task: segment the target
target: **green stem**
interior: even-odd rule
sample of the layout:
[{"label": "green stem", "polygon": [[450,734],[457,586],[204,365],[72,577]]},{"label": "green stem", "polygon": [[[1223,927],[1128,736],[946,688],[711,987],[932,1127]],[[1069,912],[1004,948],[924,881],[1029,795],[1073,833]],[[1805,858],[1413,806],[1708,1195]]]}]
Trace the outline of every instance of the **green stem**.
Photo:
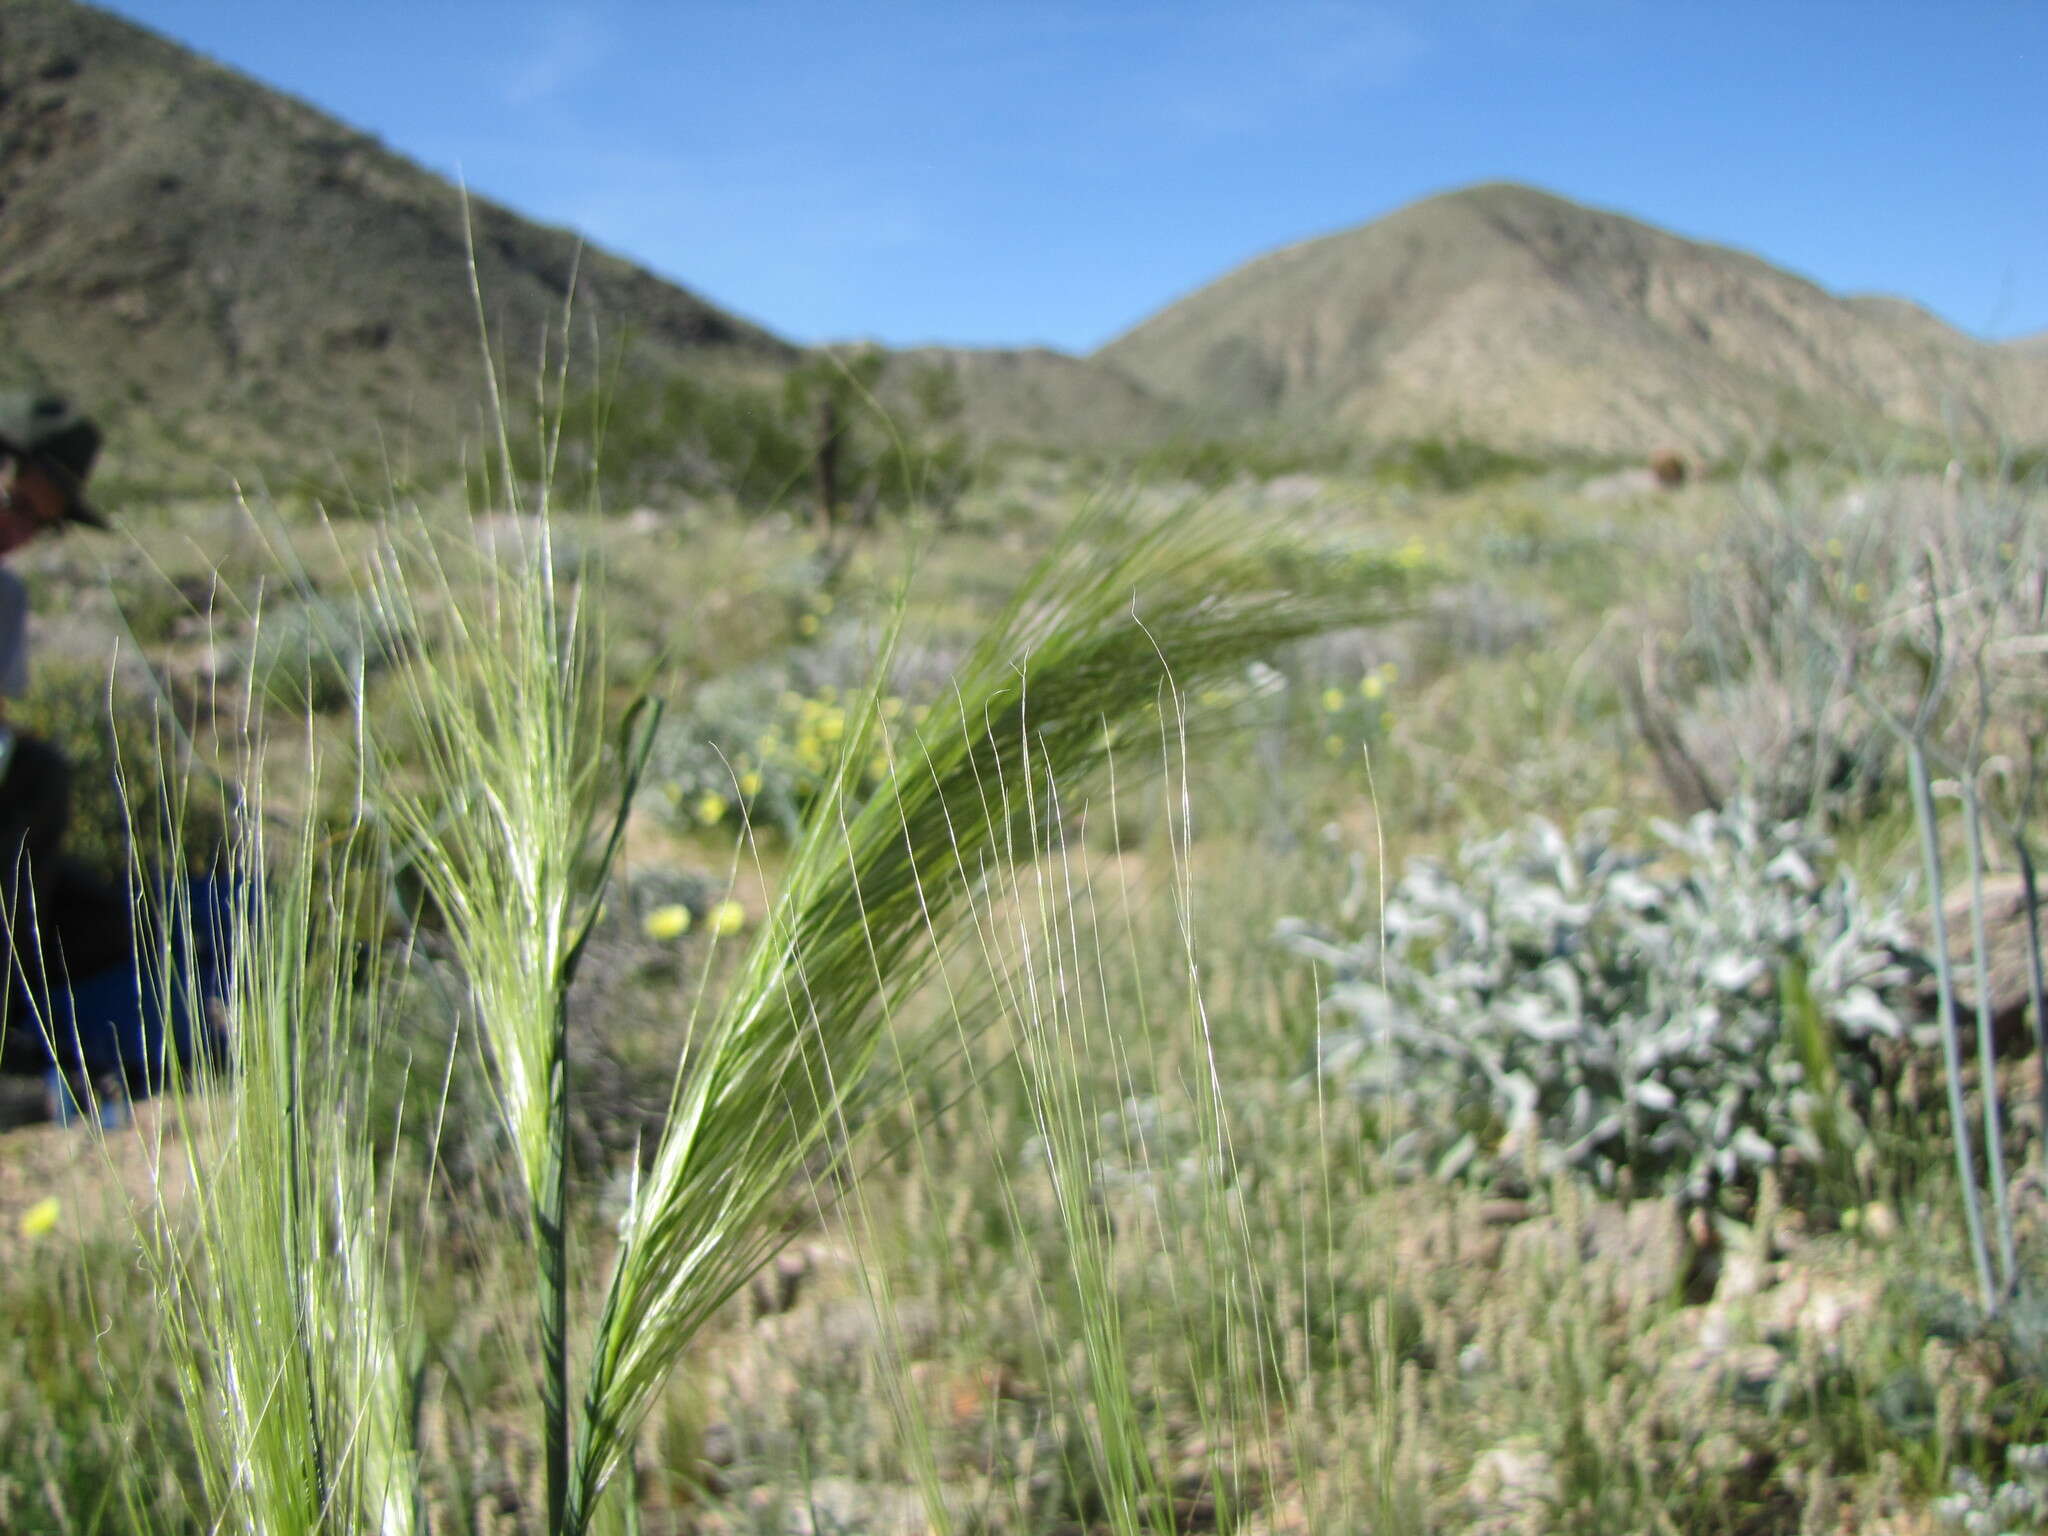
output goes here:
[{"label": "green stem", "polygon": [[1907,736],[1906,744],[1911,792],[1929,892],[1934,959],[1937,973],[1940,1031],[1948,1096],[1971,1250],[1986,1312],[1996,1313],[1997,1299],[1970,1145],[1969,1124],[1963,1092],[1961,1053],[1955,1011],[1955,994],[1943,901],[1936,815],[1924,748],[1916,731]]},{"label": "green stem", "polygon": [[1970,890],[1970,916],[1976,996],[1977,1038],[1987,1161],[1994,1220],[1998,1239],[1999,1276],[2002,1295],[2011,1296],[2016,1277],[2016,1256],[2007,1190],[1988,967],[1988,944],[1984,921],[1981,817],[1973,784],[1965,777],[1964,804]]},{"label": "green stem", "polygon": [[545,1475],[549,1536],[564,1536],[581,1529],[581,1512],[575,1527],[565,1522],[570,1513],[568,1497],[571,1442],[567,1308],[568,1245],[567,1204],[568,1091],[566,1061],[567,990],[557,996],[553,1057],[550,1066],[547,1147],[533,1204],[534,1237],[538,1262],[542,1394],[545,1423]]},{"label": "green stem", "polygon": [[314,1320],[309,1288],[316,1257],[307,1251],[304,1210],[305,1196],[301,1063],[300,1016],[295,1008],[287,1008],[285,1026],[286,1052],[286,1094],[283,1109],[287,1160],[286,1209],[288,1262],[295,1314],[295,1339],[303,1381],[313,1484],[314,1510],[324,1520],[329,1510],[330,1480],[314,1354]]},{"label": "green stem", "polygon": [[2048,1179],[2048,1011],[2044,1011],[2044,984],[2040,924],[2040,902],[2036,870],[2023,823],[2014,833],[2014,845],[2021,873],[2028,929],[2028,962],[2029,1000],[2035,1032],[2036,1062],[2043,1068],[2037,1072],[2038,1120],[2041,1128],[2038,1139],[2044,1179]]}]

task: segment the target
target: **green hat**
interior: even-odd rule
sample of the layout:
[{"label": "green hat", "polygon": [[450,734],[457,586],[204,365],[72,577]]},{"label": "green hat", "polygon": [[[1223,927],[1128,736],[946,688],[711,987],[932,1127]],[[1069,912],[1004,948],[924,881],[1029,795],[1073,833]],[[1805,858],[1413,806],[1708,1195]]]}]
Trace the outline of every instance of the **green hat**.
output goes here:
[{"label": "green hat", "polygon": [[11,392],[0,394],[0,450],[12,450],[49,474],[66,496],[66,519],[104,529],[110,526],[106,519],[84,500],[83,489],[100,445],[101,435],[92,421],[74,410],[66,399],[55,395]]}]

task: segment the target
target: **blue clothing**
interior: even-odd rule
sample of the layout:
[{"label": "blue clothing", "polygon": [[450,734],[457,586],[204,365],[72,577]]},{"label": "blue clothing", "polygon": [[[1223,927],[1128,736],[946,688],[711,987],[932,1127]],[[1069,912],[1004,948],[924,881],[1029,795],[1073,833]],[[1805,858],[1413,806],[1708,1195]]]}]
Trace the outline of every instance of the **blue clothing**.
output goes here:
[{"label": "blue clothing", "polygon": [[26,588],[18,576],[4,566],[0,566],[0,697],[20,697],[28,691],[28,642],[27,625],[29,604]]},{"label": "blue clothing", "polygon": [[[95,1078],[118,1075],[137,1098],[162,1088],[171,1059],[189,1066],[197,1054],[218,1061],[227,1044],[206,1014],[208,1004],[225,1000],[233,919],[233,886],[220,877],[194,877],[185,886],[189,914],[177,914],[189,927],[169,949],[175,974],[163,977],[154,951],[148,961],[131,961],[48,991],[38,998],[40,1019],[10,1019],[8,1031],[33,1030],[40,1044],[40,1061],[27,1064],[33,1072],[62,1069]],[[22,1043],[17,1036],[8,1054],[14,1055]]]}]

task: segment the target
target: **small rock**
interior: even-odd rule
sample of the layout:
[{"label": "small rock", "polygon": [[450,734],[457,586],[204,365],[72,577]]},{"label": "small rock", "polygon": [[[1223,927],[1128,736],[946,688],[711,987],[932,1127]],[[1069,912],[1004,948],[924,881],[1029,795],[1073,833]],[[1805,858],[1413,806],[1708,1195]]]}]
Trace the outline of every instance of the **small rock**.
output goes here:
[{"label": "small rock", "polygon": [[757,1317],[773,1316],[788,1312],[795,1304],[802,1285],[812,1274],[815,1266],[810,1255],[802,1250],[784,1250],[755,1276],[750,1287]]},{"label": "small rock", "polygon": [[[1583,1264],[1589,1281],[1605,1290],[1622,1309],[1652,1306],[1678,1296],[1691,1268],[1692,1252],[1686,1230],[1672,1205],[1658,1200],[1638,1200],[1628,1206],[1601,1204],[1587,1208],[1578,1222],[1576,1259]],[[1557,1217],[1524,1222],[1507,1233],[1508,1259],[1546,1257],[1553,1265],[1571,1261],[1573,1244]]]},{"label": "small rock", "polygon": [[[2027,1050],[2033,1043],[2026,1023],[2029,992],[2029,931],[2023,879],[2017,874],[1990,876],[1983,883],[1983,914],[1986,933],[1988,990],[1997,1043],[2006,1050]],[[1966,885],[1953,888],[1944,897],[1943,906],[1959,1019],[1965,1030],[1974,1030],[1977,983],[1970,913],[1971,893]],[[1922,980],[1920,992],[1932,1018],[1938,986],[1932,974]],[[1922,919],[1918,925],[1927,949],[1932,949],[1931,926]]]},{"label": "small rock", "polygon": [[[1767,1402],[1784,1369],[1787,1358],[1770,1344],[1703,1344],[1700,1348],[1674,1357],[1664,1371],[1676,1395],[1687,1395],[1705,1391],[1723,1393],[1742,1404],[1759,1406]],[[1702,1325],[1702,1333],[1716,1332],[1709,1323]]]},{"label": "small rock", "polygon": [[1499,1536],[1547,1529],[1562,1495],[1562,1483],[1553,1458],[1539,1446],[1528,1440],[1515,1440],[1492,1447],[1477,1457],[1461,1493],[1475,1517],[1468,1530]]},{"label": "small rock", "polygon": [[1662,489],[1653,470],[1641,468],[1623,470],[1589,480],[1580,487],[1579,495],[1588,500],[1606,502],[1656,496]]},{"label": "small rock", "polygon": [[[868,1484],[844,1477],[819,1477],[799,1486],[754,1489],[748,1501],[759,1515],[780,1514],[780,1529],[788,1536],[916,1536],[923,1536],[931,1527],[922,1497],[914,1489],[893,1485]],[[966,1497],[946,1494],[946,1503],[953,1508],[955,1525],[969,1514]]]},{"label": "small rock", "polygon": [[706,1424],[699,1437],[698,1455],[702,1461],[714,1467],[730,1467],[737,1460],[738,1450],[737,1436],[730,1425],[722,1421]]}]

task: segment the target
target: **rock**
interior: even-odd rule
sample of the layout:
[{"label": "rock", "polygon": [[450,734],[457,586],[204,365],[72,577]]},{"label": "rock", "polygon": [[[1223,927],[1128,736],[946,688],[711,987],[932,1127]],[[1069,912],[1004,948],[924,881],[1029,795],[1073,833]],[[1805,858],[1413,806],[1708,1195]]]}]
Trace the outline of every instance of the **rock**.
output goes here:
[{"label": "rock", "polygon": [[1507,1260],[1546,1261],[1555,1266],[1576,1261],[1584,1266],[1588,1283],[1605,1291],[1623,1311],[1656,1305],[1680,1296],[1692,1265],[1692,1244],[1675,1208],[1666,1201],[1643,1199],[1624,1207],[1606,1203],[1588,1206],[1577,1219],[1576,1244],[1558,1216],[1532,1219],[1508,1231],[1506,1243]]},{"label": "rock", "polygon": [[1493,1536],[1512,1536],[1549,1530],[1562,1495],[1562,1483],[1554,1461],[1546,1451],[1529,1439],[1520,1439],[1499,1444],[1482,1453],[1475,1461],[1461,1493],[1473,1517],[1466,1530]]},{"label": "rock", "polygon": [[699,1436],[699,1458],[707,1465],[720,1468],[732,1467],[738,1458],[738,1442],[736,1434],[731,1425],[720,1420],[706,1425]]},{"label": "rock", "polygon": [[1722,1342],[1721,1331],[1726,1319],[1703,1319],[1701,1346],[1672,1357],[1659,1374],[1670,1400],[1696,1399],[1703,1394],[1720,1394],[1747,1406],[1765,1406],[1787,1365],[1787,1357],[1776,1348],[1764,1343],[1739,1344]]},{"label": "rock", "polygon": [[1663,448],[1652,454],[1649,461],[1649,470],[1659,487],[1668,490],[1683,486],[1688,477],[1688,465],[1684,455],[1675,449]]},{"label": "rock", "polygon": [[1277,507],[1296,507],[1311,503],[1323,497],[1326,492],[1326,484],[1320,477],[1307,474],[1289,474],[1279,476],[1266,482],[1260,490],[1260,500],[1267,505]]},{"label": "rock", "polygon": [[1590,479],[1581,486],[1579,494],[1587,500],[1607,502],[1645,498],[1657,495],[1662,489],[1654,472],[1649,469],[1628,469]]},{"label": "rock", "polygon": [[[822,1301],[806,1318],[799,1312],[791,1321],[804,1320],[811,1347],[825,1359],[847,1359],[887,1349],[891,1342],[876,1317],[872,1304],[863,1297],[840,1297]],[[897,1302],[891,1322],[894,1343],[905,1359],[916,1359],[931,1352],[941,1336],[941,1321],[934,1308],[918,1299],[908,1297]]]},{"label": "rock", "polygon": [[750,1286],[756,1317],[779,1315],[789,1311],[795,1304],[803,1283],[811,1277],[815,1264],[810,1254],[805,1250],[789,1249],[780,1253],[755,1276]]},{"label": "rock", "polygon": [[[2023,882],[2018,874],[1991,876],[1984,881],[1983,897],[1989,991],[1995,1033],[2001,1050],[2031,1049],[2032,1037],[2027,1022],[2030,942]],[[1942,901],[1960,1025],[1966,1034],[1974,1030],[1977,993],[1968,885],[1952,888]],[[1932,973],[1921,980],[1919,991],[1931,1019],[1937,1007],[1937,982]],[[1924,917],[1916,920],[1916,930],[1930,955],[1933,948],[1931,925]],[[2048,907],[2048,893],[2043,894],[2043,904]]]},{"label": "rock", "polygon": [[[817,1477],[802,1485],[752,1490],[748,1503],[762,1520],[754,1529],[772,1529],[765,1521],[779,1514],[779,1530],[789,1536],[922,1536],[932,1528],[922,1497],[915,1489],[896,1485],[869,1484],[842,1477]],[[950,1514],[949,1525],[957,1529],[971,1516],[970,1502],[964,1495],[948,1490],[943,1493]]]}]

